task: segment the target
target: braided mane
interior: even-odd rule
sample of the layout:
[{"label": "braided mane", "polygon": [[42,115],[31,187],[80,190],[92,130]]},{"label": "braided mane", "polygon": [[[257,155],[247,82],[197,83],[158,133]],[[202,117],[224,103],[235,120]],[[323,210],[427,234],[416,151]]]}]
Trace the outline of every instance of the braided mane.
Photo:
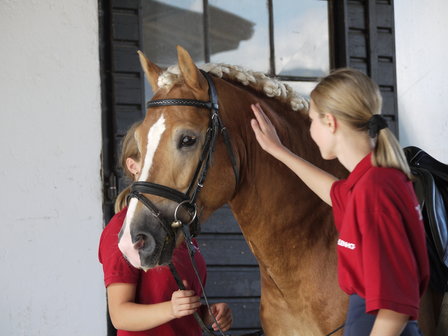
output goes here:
[{"label": "braided mane", "polygon": [[[250,87],[260,92],[263,92],[266,96],[275,98],[290,105],[293,111],[302,110],[307,110],[309,105],[308,100],[299,95],[287,84],[275,79],[269,77],[264,74],[265,73],[248,70],[240,66],[224,64],[216,64],[208,63],[198,67],[199,68],[220,78],[233,80]],[[178,65],[172,65],[158,77],[158,86],[161,88],[170,88],[179,81],[181,74]]]}]

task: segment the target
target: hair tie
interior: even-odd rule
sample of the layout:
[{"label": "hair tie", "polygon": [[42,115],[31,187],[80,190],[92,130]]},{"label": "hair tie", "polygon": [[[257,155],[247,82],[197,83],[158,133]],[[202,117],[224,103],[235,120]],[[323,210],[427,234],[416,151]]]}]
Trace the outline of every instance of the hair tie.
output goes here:
[{"label": "hair tie", "polygon": [[374,114],[369,120],[367,124],[368,131],[369,135],[371,138],[375,138],[378,134],[380,130],[385,128],[389,126],[386,119],[379,114]]}]

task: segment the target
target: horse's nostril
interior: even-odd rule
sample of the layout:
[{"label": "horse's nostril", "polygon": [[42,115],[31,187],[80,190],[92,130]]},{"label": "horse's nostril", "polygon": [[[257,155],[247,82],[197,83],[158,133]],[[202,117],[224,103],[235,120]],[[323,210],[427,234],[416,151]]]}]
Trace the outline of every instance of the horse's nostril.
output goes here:
[{"label": "horse's nostril", "polygon": [[134,243],[134,247],[136,250],[140,250],[140,249],[144,248],[145,244],[145,236],[141,234],[140,234],[136,236],[136,242]]},{"label": "horse's nostril", "polygon": [[133,239],[134,245],[133,244],[134,249],[140,252],[142,252],[146,254],[150,254],[154,251],[156,244],[154,237],[150,234],[139,232],[141,233],[139,233],[135,235],[135,239]]}]

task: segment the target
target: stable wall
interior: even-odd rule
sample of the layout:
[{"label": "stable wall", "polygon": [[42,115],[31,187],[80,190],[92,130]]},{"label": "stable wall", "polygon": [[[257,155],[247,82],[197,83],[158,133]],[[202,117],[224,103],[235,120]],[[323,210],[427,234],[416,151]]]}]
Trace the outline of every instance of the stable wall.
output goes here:
[{"label": "stable wall", "polygon": [[100,265],[97,260],[97,245],[102,226],[102,200],[100,171],[101,135],[101,114],[97,0],[62,1],[58,0],[28,1],[1,0],[0,5],[0,152],[0,204],[2,216],[0,222],[0,335],[87,336],[106,335],[105,293]]},{"label": "stable wall", "polygon": [[404,146],[415,145],[425,150],[439,160],[448,163],[448,75],[447,66],[448,44],[448,2],[444,0],[423,1],[419,0],[396,0],[395,5],[395,16],[397,71],[398,101],[400,142]]}]

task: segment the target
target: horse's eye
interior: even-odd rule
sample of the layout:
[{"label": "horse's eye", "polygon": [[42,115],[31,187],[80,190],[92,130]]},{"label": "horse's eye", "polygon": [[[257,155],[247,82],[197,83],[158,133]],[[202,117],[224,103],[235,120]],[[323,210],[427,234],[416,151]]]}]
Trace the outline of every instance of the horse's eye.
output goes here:
[{"label": "horse's eye", "polygon": [[183,136],[181,139],[180,143],[180,147],[189,147],[193,146],[196,142],[196,137],[192,136]]}]

